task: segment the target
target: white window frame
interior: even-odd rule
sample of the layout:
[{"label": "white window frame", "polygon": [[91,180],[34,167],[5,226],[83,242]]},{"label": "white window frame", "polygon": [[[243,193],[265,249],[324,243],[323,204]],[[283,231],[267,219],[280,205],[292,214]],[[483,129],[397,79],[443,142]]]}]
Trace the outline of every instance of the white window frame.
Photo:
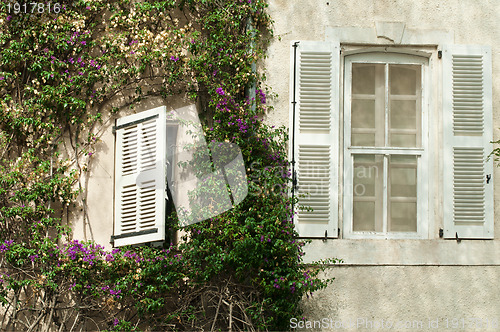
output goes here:
[{"label": "white window frame", "polygon": [[[428,156],[431,152],[429,148],[429,130],[431,124],[429,120],[431,82],[430,77],[430,54],[419,52],[405,52],[400,49],[395,49],[390,52],[386,48],[382,50],[374,48],[366,48],[361,51],[345,53],[343,59],[344,84],[343,95],[344,99],[343,112],[343,217],[343,238],[350,239],[429,239],[429,213],[430,195],[426,195],[429,187],[429,167]],[[352,63],[409,64],[422,65],[421,86],[421,106],[421,146],[417,148],[369,147],[351,147],[351,93]],[[391,154],[417,155],[417,203],[417,232],[353,232],[353,158],[354,154],[383,154],[387,156]],[[384,195],[387,195],[387,185],[388,159],[384,157]],[[387,222],[387,198],[384,198],[384,213],[385,225]]]}]

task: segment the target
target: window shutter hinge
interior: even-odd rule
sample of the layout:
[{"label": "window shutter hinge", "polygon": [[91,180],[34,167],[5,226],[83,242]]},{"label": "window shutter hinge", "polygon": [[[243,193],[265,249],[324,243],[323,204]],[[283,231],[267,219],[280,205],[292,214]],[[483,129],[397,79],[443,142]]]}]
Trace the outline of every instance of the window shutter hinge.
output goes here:
[{"label": "window shutter hinge", "polygon": [[442,57],[442,52],[440,49],[438,52],[438,59],[441,59]]},{"label": "window shutter hinge", "polygon": [[443,238],[444,234],[444,231],[441,227],[439,230],[439,237],[442,238]]},{"label": "window shutter hinge", "polygon": [[326,241],[327,239],[327,230],[325,230],[325,233],[323,241]]},{"label": "window shutter hinge", "polygon": [[115,134],[116,134],[116,126],[112,126],[112,133]]},{"label": "window shutter hinge", "polygon": [[460,244],[461,240],[458,236],[458,232],[456,232],[456,240],[458,244],[459,242]]},{"label": "window shutter hinge", "polygon": [[486,182],[488,185],[491,179],[491,174],[487,174],[486,177]]}]

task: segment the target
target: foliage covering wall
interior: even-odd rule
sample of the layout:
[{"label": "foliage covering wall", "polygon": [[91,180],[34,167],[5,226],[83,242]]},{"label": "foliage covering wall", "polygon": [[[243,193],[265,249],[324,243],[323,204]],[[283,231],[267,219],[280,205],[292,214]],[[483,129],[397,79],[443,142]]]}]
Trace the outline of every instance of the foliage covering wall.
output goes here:
[{"label": "foliage covering wall", "polygon": [[[61,1],[49,8],[48,3],[26,8],[9,1],[0,4],[0,297],[2,307],[0,329],[44,331],[53,330],[191,330],[195,329],[250,330],[287,329],[290,318],[299,315],[301,297],[327,284],[316,278],[317,269],[307,270],[301,264],[303,242],[297,241],[291,218],[291,202],[287,193],[290,177],[286,151],[286,131],[266,126],[259,118],[268,110],[261,74],[252,71],[252,65],[264,57],[266,44],[273,35],[264,0],[97,1]],[[61,218],[79,199],[87,210],[85,182],[99,143],[99,130],[103,116],[112,115],[151,96],[186,96],[201,105],[207,139],[237,143],[242,150],[248,170],[250,194],[239,206],[221,215],[186,228],[189,240],[177,245],[167,244],[162,248],[143,247],[114,249],[111,253],[95,243],[72,240],[71,231]],[[72,147],[69,155],[60,155],[62,143]],[[171,228],[176,229],[176,217],[171,215],[169,222]]]}]

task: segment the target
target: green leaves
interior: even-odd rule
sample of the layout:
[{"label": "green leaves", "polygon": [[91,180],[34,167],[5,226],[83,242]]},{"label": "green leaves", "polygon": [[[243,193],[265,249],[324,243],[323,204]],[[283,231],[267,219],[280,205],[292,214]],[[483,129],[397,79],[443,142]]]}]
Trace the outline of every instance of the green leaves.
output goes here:
[{"label": "green leaves", "polygon": [[[287,134],[285,128],[272,128],[260,121],[259,116],[270,111],[261,88],[256,90],[256,100],[246,100],[245,89],[251,81],[263,86],[263,75],[252,71],[252,65],[263,59],[271,31],[264,1],[221,0],[149,1],[136,2],[121,0],[91,2],[79,0],[64,6],[59,14],[6,16],[6,4],[0,4],[0,17],[5,23],[0,29],[0,197],[0,238],[12,240],[12,245],[0,244],[0,268],[10,272],[10,277],[0,276],[0,303],[11,303],[12,291],[33,294],[32,306],[19,309],[37,315],[37,306],[49,299],[57,303],[76,303],[72,314],[54,309],[59,325],[67,317],[102,317],[101,325],[114,330],[137,330],[139,322],[161,329],[206,329],[212,325],[214,306],[235,301],[231,315],[243,321],[237,328],[245,329],[251,324],[257,329],[287,330],[288,318],[298,315],[301,296],[327,285],[312,272],[306,272],[301,262],[303,243],[299,241],[291,223],[291,201],[288,195],[290,177],[286,155]],[[70,241],[70,230],[61,217],[70,215],[68,208],[77,202],[90,209],[86,201],[77,201],[78,194],[85,198],[82,175],[91,167],[90,158],[97,149],[102,121],[149,96],[169,97],[173,95],[182,98],[186,96],[203,105],[207,140],[236,143],[242,151],[249,181],[249,196],[237,206],[216,217],[186,228],[186,241],[177,246],[125,248],[109,252],[90,242]],[[215,328],[224,329],[229,313],[222,308]],[[62,328],[71,329],[96,323],[81,319]],[[71,148],[66,160],[55,152],[63,143]],[[252,17],[255,33],[246,28],[248,17]],[[176,227],[177,218],[172,213],[168,222]]]}]

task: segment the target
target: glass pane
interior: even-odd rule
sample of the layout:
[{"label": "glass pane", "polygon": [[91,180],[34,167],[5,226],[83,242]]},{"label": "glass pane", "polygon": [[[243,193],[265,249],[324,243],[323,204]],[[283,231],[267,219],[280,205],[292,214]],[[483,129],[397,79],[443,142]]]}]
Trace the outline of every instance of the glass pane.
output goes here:
[{"label": "glass pane", "polygon": [[389,213],[388,230],[395,232],[416,232],[417,228],[417,156],[403,155],[391,155],[389,162]]},{"label": "glass pane", "polygon": [[375,64],[352,64],[352,94],[375,94]]},{"label": "glass pane", "polygon": [[358,146],[375,146],[375,100],[368,100],[352,99],[352,113],[351,122],[352,128],[351,145]]},{"label": "glass pane", "polygon": [[392,133],[390,139],[391,137],[390,144],[391,146],[406,147],[416,147],[417,143],[416,134],[398,134]]},{"label": "glass pane", "polygon": [[375,128],[375,100],[366,100],[352,99],[352,111],[351,122],[352,128]]},{"label": "glass pane", "polygon": [[382,232],[383,230],[383,163],[383,155],[355,155],[353,169],[353,231],[371,231]]},{"label": "glass pane", "polygon": [[384,146],[385,142],[385,93],[384,64],[353,64],[352,71],[351,121],[351,145],[356,146]]},{"label": "glass pane", "polygon": [[420,116],[421,118],[420,110],[417,110],[417,100],[392,100],[390,104],[389,141],[390,146],[411,147],[415,147],[421,143],[419,143],[420,131]]},{"label": "glass pane", "polygon": [[353,225],[353,231],[375,231],[375,202],[356,201],[353,207],[353,220],[355,221]]},{"label": "glass pane", "polygon": [[375,134],[357,134],[353,133],[351,139],[351,145],[356,146],[375,146]]},{"label": "glass pane", "polygon": [[416,156],[392,155],[389,164],[390,189],[391,197],[410,197],[415,198],[417,195],[417,163]]},{"label": "glass pane", "polygon": [[420,66],[416,65],[390,65],[389,68],[390,93],[393,95],[417,95],[417,86],[419,85],[420,75]]},{"label": "glass pane", "polygon": [[389,127],[392,129],[417,129],[416,116],[417,116],[416,107],[416,100],[392,100],[390,108],[390,123]]},{"label": "glass pane", "polygon": [[390,215],[391,217],[389,225],[389,231],[394,232],[417,232],[417,215],[416,202],[391,202]]}]

